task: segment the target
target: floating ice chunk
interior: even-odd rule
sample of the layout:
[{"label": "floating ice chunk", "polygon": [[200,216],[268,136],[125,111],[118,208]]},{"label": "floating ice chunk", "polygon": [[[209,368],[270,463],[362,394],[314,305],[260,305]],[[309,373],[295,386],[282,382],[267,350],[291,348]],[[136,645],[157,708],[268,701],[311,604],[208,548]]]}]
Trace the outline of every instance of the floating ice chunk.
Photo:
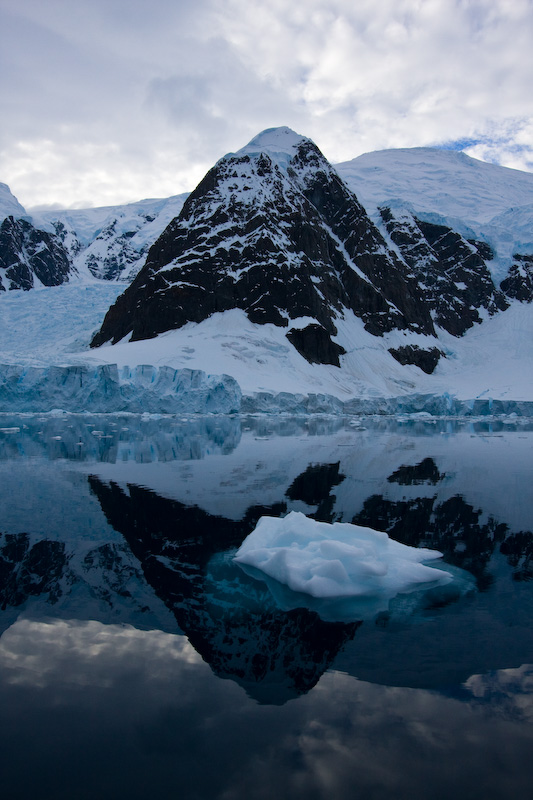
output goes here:
[{"label": "floating ice chunk", "polygon": [[303,598],[303,604],[313,606],[312,599],[332,601],[355,600],[359,602],[357,609],[352,603],[352,611],[367,616],[365,612],[374,613],[388,607],[388,602],[397,595],[443,586],[454,581],[453,567],[450,571],[429,566],[424,562],[440,560],[442,554],[434,550],[411,547],[390,539],[386,533],[347,523],[324,523],[315,521],[298,512],[292,512],[284,518],[262,517],[254,530],[245,540],[235,556],[235,561],[258,577],[264,577],[283,605],[297,605],[297,601],[288,599],[283,587],[308,598]]}]

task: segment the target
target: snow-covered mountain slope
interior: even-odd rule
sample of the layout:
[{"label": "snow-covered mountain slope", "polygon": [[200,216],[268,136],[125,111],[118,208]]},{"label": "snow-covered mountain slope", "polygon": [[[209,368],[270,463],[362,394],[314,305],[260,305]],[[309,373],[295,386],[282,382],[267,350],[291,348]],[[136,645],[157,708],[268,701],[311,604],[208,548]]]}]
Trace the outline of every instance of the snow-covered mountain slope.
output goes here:
[{"label": "snow-covered mountain slope", "polygon": [[24,208],[17,199],[11,192],[10,188],[5,183],[0,183],[0,221],[3,221],[6,217],[11,216],[17,219],[26,216],[26,212]]},{"label": "snow-covered mountain slope", "polygon": [[[119,396],[127,386],[130,405],[139,400],[138,410],[150,394],[150,410],[164,410],[165,404],[154,405],[152,377],[157,377],[162,366],[178,370],[201,370],[206,376],[231,375],[238,383],[243,395],[240,410],[269,412],[386,413],[417,411],[445,414],[463,413],[533,413],[533,317],[531,305],[513,301],[509,309],[470,329],[462,338],[442,333],[439,344],[446,353],[431,376],[412,365],[401,366],[387,351],[409,336],[399,331],[377,338],[365,331],[362,322],[354,317],[339,332],[351,341],[351,351],[342,357],[343,368],[322,364],[310,364],[286,341],[284,328],[250,322],[241,309],[214,315],[200,324],[191,323],[153,339],[88,349],[92,337],[121,286],[115,282],[96,281],[90,286],[74,283],[27,292],[7,292],[1,297],[0,332],[0,389],[0,412],[34,407],[43,410],[59,407],[74,411],[92,410],[86,401],[91,391],[102,398],[102,364],[118,364],[118,380],[109,382]],[[33,402],[30,379],[32,366],[44,370],[33,384]],[[154,371],[145,369],[136,381],[136,366],[153,365]],[[205,381],[196,393],[196,402],[205,387]],[[45,393],[46,370],[51,383]],[[80,377],[92,384],[81,388]],[[80,367],[90,367],[81,375]]]},{"label": "snow-covered mountain slope", "polygon": [[131,281],[145,261],[149,247],[154,243],[173,218],[179,214],[188,194],[182,194],[162,199],[149,199],[119,206],[74,210],[44,212],[38,216],[48,227],[52,226],[68,251],[74,269],[80,274],[89,273],[95,277],[107,280]]},{"label": "snow-covered mountain slope", "polygon": [[402,149],[378,151],[364,154],[350,161],[335,164],[336,169],[344,180],[357,194],[362,203],[370,209],[383,205],[392,199],[400,199],[411,204],[416,212],[433,212],[449,218],[457,218],[468,224],[488,222],[508,209],[532,204],[533,195],[533,174],[480,161],[461,152],[434,148],[407,148]]},{"label": "snow-covered mountain slope", "polygon": [[381,216],[378,209],[385,207],[406,211],[424,221],[447,225],[468,239],[478,239],[489,245],[494,254],[488,266],[497,283],[506,277],[514,253],[533,253],[533,174],[479,161],[461,152],[429,148],[411,148],[368,153],[350,161],[334,165],[342,178],[356,194],[374,221],[381,222]]},{"label": "snow-covered mountain slope", "polygon": [[[350,350],[340,358],[341,368],[326,364],[311,364],[288,344],[283,328],[250,322],[241,310],[216,314],[199,324],[192,323],[151,340],[126,342],[92,351],[86,358],[98,362],[104,360],[122,365],[135,363],[170,364],[176,368],[192,367],[202,369],[209,374],[226,373],[236,378],[244,395],[243,406],[247,410],[348,413],[367,412],[426,411],[432,413],[468,413],[475,408],[480,413],[503,411],[532,414],[533,408],[511,406],[513,401],[533,401],[533,316],[531,305],[514,302],[507,311],[488,319],[459,338],[443,332],[438,343],[445,355],[430,376],[414,365],[400,365],[388,352],[403,346],[411,334],[396,331],[378,338],[365,331],[362,322],[353,316],[339,324],[338,341],[349,343]],[[385,402],[385,398],[396,398],[396,402]],[[458,405],[453,399],[466,401]],[[504,405],[490,403],[497,400]]]}]

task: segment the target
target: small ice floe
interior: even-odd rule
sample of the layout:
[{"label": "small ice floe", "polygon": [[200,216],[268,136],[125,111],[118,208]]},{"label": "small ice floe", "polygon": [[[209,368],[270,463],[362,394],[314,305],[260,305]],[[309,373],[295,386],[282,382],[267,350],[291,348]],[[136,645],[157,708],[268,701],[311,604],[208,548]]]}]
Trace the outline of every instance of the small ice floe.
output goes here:
[{"label": "small ice floe", "polygon": [[347,523],[325,523],[316,521],[299,512],[292,512],[283,518],[262,517],[233,558],[247,573],[266,582],[279,605],[286,609],[304,606],[316,610],[324,619],[366,619],[389,609],[390,602],[396,597],[422,591],[441,589],[453,599],[474,586],[469,574],[443,564],[440,551],[408,546],[389,538],[386,533]]},{"label": "small ice floe", "polygon": [[20,427],[3,427],[1,428],[0,429],[0,433],[7,434],[16,434],[20,432]]}]

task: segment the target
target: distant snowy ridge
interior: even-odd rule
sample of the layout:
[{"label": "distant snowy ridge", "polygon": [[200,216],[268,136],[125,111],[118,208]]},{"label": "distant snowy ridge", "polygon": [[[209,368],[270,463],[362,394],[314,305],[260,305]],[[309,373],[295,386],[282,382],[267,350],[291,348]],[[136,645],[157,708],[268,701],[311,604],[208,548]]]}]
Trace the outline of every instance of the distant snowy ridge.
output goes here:
[{"label": "distant snowy ridge", "polygon": [[180,211],[187,194],[161,199],[149,199],[121,206],[59,211],[43,211],[30,215],[17,200],[5,184],[0,184],[0,289],[19,289],[28,290],[35,287],[56,285],[73,280],[87,281],[94,279],[131,281],[143,264],[149,248],[170,222]]},{"label": "distant snowy ridge", "polygon": [[27,216],[26,212],[24,208],[13,194],[8,186],[4,183],[0,183],[0,223],[7,217],[12,216],[15,218],[19,218]]},{"label": "distant snowy ridge", "polygon": [[494,257],[488,265],[498,282],[502,280],[509,269],[511,259],[516,252],[533,253],[533,174],[480,161],[461,152],[430,148],[408,148],[367,153],[352,160],[334,165],[342,178],[356,194],[374,221],[381,223],[379,208],[388,207],[403,209],[426,221],[449,226],[466,238],[481,239],[493,249]]},{"label": "distant snowy ridge", "polygon": [[461,152],[437,148],[420,147],[386,150],[367,153],[349,161],[335,164],[336,169],[350,187],[354,189],[365,207],[376,208],[392,199],[400,199],[411,204],[417,212],[434,212],[446,217],[461,219],[467,224],[488,222],[496,216],[509,209],[531,204],[533,200],[533,174],[480,161]]},{"label": "distant snowy ridge", "polygon": [[150,246],[154,243],[174,217],[179,214],[188,193],[184,193],[164,199],[149,199],[117,206],[88,209],[43,212],[37,216],[38,220],[53,228],[69,253],[73,270],[81,275],[88,274],[100,279],[130,282],[144,263]]}]

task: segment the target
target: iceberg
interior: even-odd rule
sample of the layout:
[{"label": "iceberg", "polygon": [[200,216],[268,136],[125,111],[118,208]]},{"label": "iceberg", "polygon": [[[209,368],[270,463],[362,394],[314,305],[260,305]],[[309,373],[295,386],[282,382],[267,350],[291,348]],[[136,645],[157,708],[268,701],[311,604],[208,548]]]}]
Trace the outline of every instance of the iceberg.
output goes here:
[{"label": "iceberg", "polygon": [[[369,618],[381,611],[388,610],[390,601],[398,596],[447,586],[455,581],[457,570],[447,565],[445,569],[440,567],[442,554],[435,550],[408,546],[389,538],[386,533],[352,524],[336,522],[331,524],[310,519],[300,512],[291,512],[285,518],[261,517],[253,532],[246,538],[234,557],[235,562],[255,577],[265,580],[276,599],[284,607],[302,606],[313,608],[324,618]],[[430,566],[425,562],[433,562],[440,566]]]}]

